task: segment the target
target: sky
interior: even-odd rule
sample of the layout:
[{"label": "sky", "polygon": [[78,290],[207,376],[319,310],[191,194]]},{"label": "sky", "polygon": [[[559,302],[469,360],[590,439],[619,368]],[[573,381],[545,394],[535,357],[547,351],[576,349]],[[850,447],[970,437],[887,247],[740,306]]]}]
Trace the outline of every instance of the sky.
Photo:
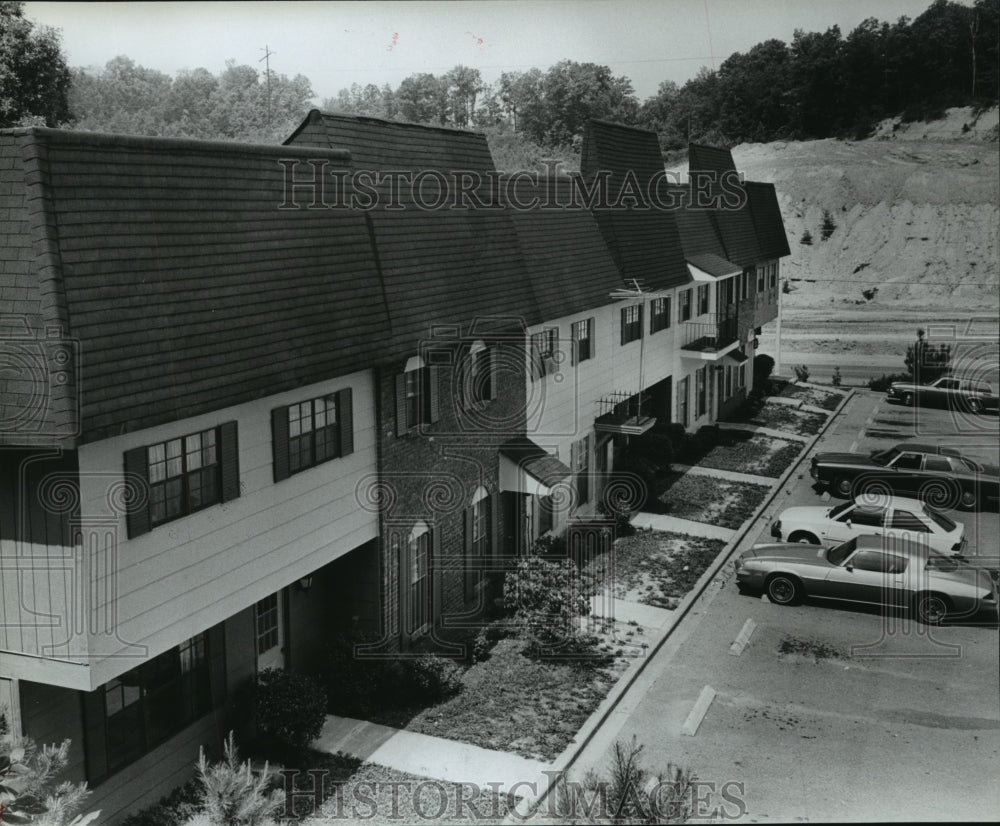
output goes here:
[{"label": "sky", "polygon": [[702,67],[715,68],[731,54],[773,37],[790,43],[795,29],[821,31],[838,24],[845,35],[867,16],[893,22],[901,16],[917,17],[932,0],[477,0],[393,2],[274,2],[156,2],[89,3],[27,2],[24,11],[29,20],[61,29],[64,54],[72,67],[100,67],[117,55],[127,55],[139,64],[171,74],[181,69],[203,67],[217,74],[229,59],[264,69],[265,48],[272,71],[289,76],[304,74],[311,82],[317,104],[353,83],[397,86],[402,79],[417,72],[443,73],[458,64],[478,68],[485,82],[495,82],[503,71],[543,70],[562,59],[609,65],[615,75],[629,76],[640,101],[654,94],[664,79],[682,84]]}]

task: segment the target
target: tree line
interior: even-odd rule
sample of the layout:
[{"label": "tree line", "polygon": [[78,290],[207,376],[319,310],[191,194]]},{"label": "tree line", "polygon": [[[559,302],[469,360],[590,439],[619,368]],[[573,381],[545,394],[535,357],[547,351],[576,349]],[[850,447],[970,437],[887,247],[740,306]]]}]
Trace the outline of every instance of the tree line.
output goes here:
[{"label": "tree line", "polygon": [[[598,118],[656,130],[665,151],[683,149],[690,140],[729,147],[741,142],[864,136],[882,118],[930,119],[951,105],[990,105],[998,100],[998,40],[1000,36],[1000,0],[975,0],[970,6],[947,0],[935,0],[919,17],[888,23],[869,17],[844,37],[837,25],[820,33],[797,30],[790,44],[772,38],[731,56],[715,70],[704,69],[683,85],[664,80],[656,94],[640,102],[628,77],[614,75],[608,66],[563,60],[547,69],[503,72],[495,83],[485,83],[477,69],[459,65],[442,75],[418,72],[396,85],[355,84],[322,102],[323,109],[396,120],[485,130],[508,163],[523,168],[547,156],[572,156],[587,119]],[[1,2],[0,7],[0,124],[37,123],[111,132],[271,142],[283,139],[310,109],[313,92],[306,76],[289,77],[230,62],[218,76],[202,68],[181,71],[172,77],[119,56],[99,70],[67,69],[56,31],[27,22],[20,2]]]}]

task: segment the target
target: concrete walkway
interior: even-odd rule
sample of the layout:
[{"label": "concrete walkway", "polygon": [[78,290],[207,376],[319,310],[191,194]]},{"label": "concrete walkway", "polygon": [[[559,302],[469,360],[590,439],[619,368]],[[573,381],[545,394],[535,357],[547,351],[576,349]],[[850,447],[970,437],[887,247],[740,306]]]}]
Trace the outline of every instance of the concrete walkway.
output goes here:
[{"label": "concrete walkway", "polygon": [[770,487],[777,482],[776,478],[712,468],[671,463],[671,470],[690,473],[734,481],[746,482]]},{"label": "concrete walkway", "polygon": [[546,788],[547,778],[542,772],[549,767],[547,763],[444,738],[397,729],[361,720],[328,715],[320,736],[313,744],[313,748],[334,754],[341,753],[412,775],[457,783],[474,783],[484,788],[487,783],[499,783],[504,793],[517,783],[530,783],[540,790]]},{"label": "concrete walkway", "polygon": [[[669,610],[623,599],[615,596],[610,588],[606,588],[591,598],[591,616],[595,618],[604,618],[626,623],[633,622],[644,628],[664,629],[669,625],[674,612]],[[641,642],[649,642],[645,638]]]},{"label": "concrete walkway", "polygon": [[727,542],[735,535],[736,531],[730,529],[696,521],[683,519],[667,515],[639,512],[632,518],[632,523],[636,528],[683,533],[714,539],[720,539]]},{"label": "concrete walkway", "polygon": [[784,431],[751,424],[736,422],[718,422],[719,429],[727,429],[742,430],[781,439],[790,440],[794,440],[802,442],[809,442],[815,437],[812,435],[802,435],[788,431]]}]

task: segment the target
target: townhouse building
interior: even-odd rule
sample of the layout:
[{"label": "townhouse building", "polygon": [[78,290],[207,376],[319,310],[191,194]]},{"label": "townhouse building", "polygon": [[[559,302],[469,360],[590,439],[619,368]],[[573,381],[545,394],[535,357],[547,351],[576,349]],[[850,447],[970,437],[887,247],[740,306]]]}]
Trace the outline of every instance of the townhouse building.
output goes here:
[{"label": "townhouse building", "polygon": [[[744,396],[758,328],[777,312],[777,262],[788,250],[772,186],[747,183],[733,212],[678,200],[677,210],[509,208],[483,134],[312,112],[281,148],[24,129],[0,131],[0,360],[0,431],[0,708],[15,731],[45,742],[72,738],[71,777],[88,780],[108,824],[187,779],[202,744],[218,743],[234,723],[231,700],[264,667],[316,671],[331,633],[366,631],[374,653],[459,652],[454,637],[476,624],[500,572],[543,533],[560,533],[593,514],[615,467],[615,451],[660,422],[692,429],[715,421]],[[584,180],[608,170],[612,189],[631,177],[645,184],[663,170],[655,133],[595,122],[584,137]],[[692,147],[692,161],[718,175],[733,171],[730,153]],[[522,203],[538,190],[519,183]],[[567,180],[539,184],[565,192]]]},{"label": "townhouse building", "polygon": [[[218,743],[233,724],[230,700],[258,669],[273,666],[307,669],[321,656],[325,634],[336,628],[381,627],[378,508],[359,506],[360,492],[377,476],[379,395],[374,366],[390,329],[368,227],[357,212],[280,210],[285,180],[278,159],[307,153],[292,149],[23,129],[0,133],[0,294],[3,300],[0,453],[0,698],[9,728],[44,743],[72,739],[69,777],[89,782],[103,822],[114,823],[127,809],[156,799],[190,776],[200,745]],[[346,152],[308,150],[333,165],[347,162]]]}]

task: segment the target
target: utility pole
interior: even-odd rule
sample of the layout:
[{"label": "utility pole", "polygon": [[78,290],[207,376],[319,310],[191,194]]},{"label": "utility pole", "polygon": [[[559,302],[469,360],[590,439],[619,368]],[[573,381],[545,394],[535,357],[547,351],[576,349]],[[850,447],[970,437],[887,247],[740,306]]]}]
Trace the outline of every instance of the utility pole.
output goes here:
[{"label": "utility pole", "polygon": [[270,51],[267,43],[262,50],[266,54],[258,62],[265,62],[266,83],[267,97],[267,122],[269,128],[271,125],[271,87],[270,78],[269,59],[274,53]]}]

